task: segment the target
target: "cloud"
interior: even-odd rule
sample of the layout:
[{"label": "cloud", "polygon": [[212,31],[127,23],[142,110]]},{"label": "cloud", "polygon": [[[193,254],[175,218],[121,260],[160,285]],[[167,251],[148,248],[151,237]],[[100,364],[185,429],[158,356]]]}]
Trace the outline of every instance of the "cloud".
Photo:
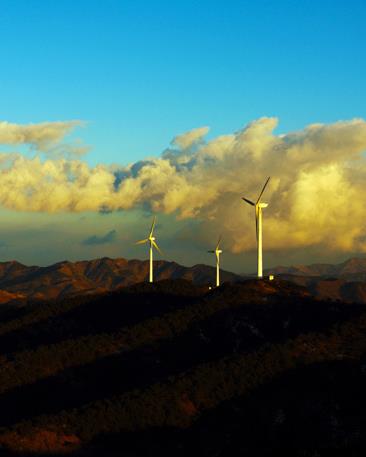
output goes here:
[{"label": "cloud", "polygon": [[120,209],[148,208],[155,213],[173,214],[178,219],[194,219],[199,222],[200,232],[204,236],[216,238],[218,233],[223,233],[226,248],[235,253],[251,250],[255,246],[254,210],[242,201],[241,197],[256,198],[267,176],[272,178],[263,198],[270,204],[264,211],[264,245],[266,249],[297,249],[317,246],[321,249],[366,252],[366,208],[363,202],[365,196],[364,183],[366,179],[366,123],[362,118],[330,124],[313,124],[300,131],[276,136],[277,119],[264,117],[252,122],[236,133],[220,136],[209,141],[203,141],[208,129],[204,127],[176,137],[173,143],[174,148],[166,151],[158,158],[150,158],[125,167],[100,165],[91,168],[85,161],[63,158],[28,158],[18,154],[0,154],[0,204],[7,208],[22,211],[65,212],[99,211],[103,213]]},{"label": "cloud", "polygon": [[11,123],[4,121],[0,121],[0,144],[13,145],[20,145],[24,144],[32,146],[41,151],[46,151],[58,143],[77,126],[83,125],[82,121],[74,120],[73,121],[59,122],[47,122],[35,124],[30,124],[26,125]]},{"label": "cloud", "polygon": [[83,240],[81,244],[89,246],[92,245],[100,245],[112,243],[116,240],[116,236],[117,234],[116,230],[112,230],[103,236],[94,235]]},{"label": "cloud", "polygon": [[196,145],[202,142],[204,138],[207,134],[209,130],[209,127],[200,127],[202,128],[197,128],[183,134],[177,136],[173,139],[172,144],[180,149],[188,149],[195,145]]}]

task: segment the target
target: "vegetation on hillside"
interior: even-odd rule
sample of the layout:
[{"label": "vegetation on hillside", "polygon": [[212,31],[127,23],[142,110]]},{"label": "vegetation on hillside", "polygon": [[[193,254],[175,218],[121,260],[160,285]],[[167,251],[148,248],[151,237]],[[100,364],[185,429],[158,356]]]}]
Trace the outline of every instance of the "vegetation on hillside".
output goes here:
[{"label": "vegetation on hillside", "polygon": [[[223,455],[235,443],[244,451],[257,443],[271,442],[273,446],[295,445],[288,431],[293,417],[299,427],[308,430],[314,411],[324,419],[324,434],[309,437],[315,447],[362,445],[361,431],[357,436],[349,431],[352,425],[362,431],[361,420],[353,415],[349,420],[333,379],[335,394],[324,404],[318,399],[308,411],[308,405],[298,401],[300,410],[289,406],[292,384],[311,402],[311,396],[299,373],[312,385],[315,398],[322,398],[313,379],[317,372],[337,376],[340,364],[348,367],[352,374],[350,382],[365,380],[364,359],[366,352],[366,308],[361,305],[314,301],[304,289],[285,282],[250,281],[240,284],[227,284],[210,292],[185,281],[163,281],[154,285],[140,284],[117,292],[50,303],[34,304],[5,315],[0,325],[0,412],[0,442],[6,449],[21,452],[83,452],[91,456],[117,447],[130,455],[185,455],[192,452],[198,434],[201,438],[200,451],[204,456]],[[222,454],[211,451],[210,430]],[[277,391],[280,403],[268,399]],[[346,415],[351,424],[341,425]],[[230,438],[226,444],[222,429]],[[366,396],[353,401],[366,402]],[[259,428],[253,431],[253,420]],[[350,399],[349,408],[356,407]],[[270,406],[267,412],[264,398]],[[299,447],[305,445],[299,437]]]}]

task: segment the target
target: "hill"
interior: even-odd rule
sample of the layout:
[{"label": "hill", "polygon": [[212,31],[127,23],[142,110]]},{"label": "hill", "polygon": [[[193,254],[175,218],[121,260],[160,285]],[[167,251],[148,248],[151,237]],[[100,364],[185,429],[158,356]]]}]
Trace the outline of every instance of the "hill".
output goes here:
[{"label": "hill", "polygon": [[344,262],[335,265],[329,264],[298,265],[289,267],[279,266],[266,270],[266,274],[273,274],[278,278],[306,287],[311,294],[318,299],[323,299],[340,300],[344,302],[353,302],[366,303],[366,259],[362,258],[351,258]]},{"label": "hill", "polygon": [[[65,261],[45,267],[32,266],[28,267],[15,261],[0,263],[0,301],[3,303],[24,298],[31,300],[51,300],[81,294],[94,294],[113,290],[148,280],[149,265],[148,261],[102,258],[93,260],[73,262]],[[167,279],[185,279],[190,281],[194,284],[213,284],[215,277],[215,268],[205,265],[196,265],[192,267],[186,267],[173,262],[161,261],[154,261],[154,276],[157,281]],[[223,281],[236,281],[243,280],[241,276],[222,270],[221,275]]]},{"label": "hill", "polygon": [[287,267],[283,266],[279,266],[266,270],[267,274],[271,273],[277,276],[303,276],[310,277],[333,278],[339,278],[345,281],[366,281],[366,258],[351,258],[339,264],[322,264],[300,265]]},{"label": "hill", "polygon": [[[0,305],[20,306],[29,301],[45,301],[81,295],[90,295],[107,292],[148,280],[149,261],[102,258],[88,261],[70,262],[64,261],[46,267],[26,266],[16,261],[0,263]],[[302,265],[291,267],[279,266],[267,271],[266,274],[271,273],[277,277],[305,287],[315,298],[338,300],[346,302],[366,303],[366,259],[353,258],[337,265],[324,264]],[[160,260],[154,262],[154,272],[156,281],[168,279],[183,279],[191,281],[195,285],[212,285],[215,279],[215,267],[199,264],[192,267],[186,267],[173,262]],[[245,280],[244,276],[221,270],[221,276],[222,282],[239,282]]]},{"label": "hill", "polygon": [[242,283],[228,283],[212,291],[186,280],[164,280],[154,284],[137,284],[111,292],[67,298],[42,304],[31,303],[26,307],[4,309],[0,314],[0,441],[4,453],[52,455],[63,453],[78,456],[106,456],[155,457],[197,455],[207,456],[244,455],[258,448],[271,455],[273,448],[291,447],[293,455],[306,455],[307,449],[362,449],[366,444],[366,396],[365,392],[366,306],[315,300],[305,288],[283,280],[267,281],[248,280]]}]

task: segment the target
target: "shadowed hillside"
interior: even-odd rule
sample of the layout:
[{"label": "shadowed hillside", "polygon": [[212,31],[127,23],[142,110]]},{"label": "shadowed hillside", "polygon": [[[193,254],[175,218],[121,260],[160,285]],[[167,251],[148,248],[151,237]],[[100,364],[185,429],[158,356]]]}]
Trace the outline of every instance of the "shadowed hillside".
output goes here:
[{"label": "shadowed hillside", "polygon": [[211,291],[185,280],[167,280],[152,284],[143,283],[93,296],[82,296],[7,310],[0,317],[0,443],[6,453],[50,455],[65,452],[72,455],[180,456],[198,454],[210,457],[250,452],[253,447],[265,450],[277,447],[291,447],[296,449],[340,447],[345,449],[364,445],[365,428],[364,359],[366,352],[366,309],[364,305],[314,300],[306,289],[285,281],[248,281],[235,284],[229,283]]}]

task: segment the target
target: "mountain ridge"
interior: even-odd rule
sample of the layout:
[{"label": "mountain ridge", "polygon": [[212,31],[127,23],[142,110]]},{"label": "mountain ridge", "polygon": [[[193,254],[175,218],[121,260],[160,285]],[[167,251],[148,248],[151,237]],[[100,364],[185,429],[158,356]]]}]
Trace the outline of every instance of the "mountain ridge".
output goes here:
[{"label": "mountain ridge", "polygon": [[[16,261],[0,262],[0,291],[5,292],[2,302],[6,302],[6,293],[9,294],[9,301],[23,300],[23,296],[32,300],[44,300],[57,299],[78,294],[98,293],[110,291],[137,283],[147,281],[149,273],[149,260],[128,259],[120,258],[112,259],[107,257],[97,259],[72,262],[64,260],[45,267],[33,266],[28,267]],[[191,267],[183,266],[175,262],[156,260],[154,264],[154,276],[156,281],[167,279],[184,279],[189,280],[196,284],[214,284],[216,269],[208,265],[198,264]],[[240,275],[223,270],[221,270],[222,281],[238,282],[243,279]]]},{"label": "mountain ridge", "polygon": [[[43,267],[33,265],[27,266],[14,260],[7,262],[0,262],[0,305],[10,304],[21,305],[30,301],[44,301],[64,298],[79,295],[95,294],[113,291],[120,288],[147,281],[149,274],[149,260],[101,257],[96,259],[72,262],[65,260]],[[360,258],[354,257],[338,264],[319,264],[287,266],[278,266],[264,271],[266,275],[270,274],[305,287],[309,290],[314,297],[322,299],[341,300],[348,302],[355,302],[366,303],[366,258]],[[197,285],[213,286],[216,274],[216,268],[205,264],[197,264],[190,267],[181,265],[174,261],[156,260],[154,264],[154,281],[185,279]],[[221,269],[221,282],[240,282],[255,275],[241,275]]]},{"label": "mountain ridge", "polygon": [[338,264],[318,263],[307,265],[300,264],[291,266],[283,266],[281,265],[265,270],[267,274],[281,275],[285,274],[303,276],[341,277],[347,280],[366,280],[366,258],[352,257]]}]

